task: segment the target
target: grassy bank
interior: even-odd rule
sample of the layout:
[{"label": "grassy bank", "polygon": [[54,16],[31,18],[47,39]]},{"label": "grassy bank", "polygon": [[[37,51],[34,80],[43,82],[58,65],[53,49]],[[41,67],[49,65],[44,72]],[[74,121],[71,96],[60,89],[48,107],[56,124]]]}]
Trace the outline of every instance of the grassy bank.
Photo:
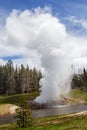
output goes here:
[{"label": "grassy bank", "polygon": [[34,119],[33,124],[33,126],[26,128],[17,128],[15,124],[12,124],[0,126],[0,130],[86,130],[87,128],[87,115],[69,116],[65,115],[67,116],[58,116],[48,117],[36,119]]},{"label": "grassy bank", "polygon": [[77,99],[77,98],[82,99],[86,101],[87,101],[87,92],[86,92],[82,90],[77,89],[73,89],[70,93],[70,96]]},{"label": "grassy bank", "polygon": [[[32,100],[36,98],[39,94],[38,92],[33,92],[31,93],[17,94],[8,96],[2,95],[0,97],[0,115],[7,115],[12,113],[10,113],[11,111],[10,110],[14,108],[16,104],[17,106],[19,102],[21,97],[26,97],[28,101],[29,100]],[[74,89],[70,92],[70,96],[71,98],[67,100],[65,100],[67,104],[68,103],[84,103],[85,100],[87,103],[87,92],[81,91],[83,90]]]},{"label": "grassy bank", "polygon": [[[15,124],[16,123],[12,124],[4,125],[0,126],[0,130],[86,130],[87,128],[87,115],[80,115],[76,116],[76,115],[71,116],[65,115],[67,116],[62,115],[64,116],[57,116],[49,117],[34,119],[33,124],[31,127],[27,128],[17,128]],[[18,105],[19,101],[19,100],[21,97],[25,97],[29,100],[32,100],[40,94],[37,92],[33,92],[35,93],[22,94],[18,94],[10,96],[0,96],[0,113],[3,112],[1,113],[5,112],[6,106],[13,105]],[[84,100],[87,101],[87,92],[81,91],[82,90],[78,90],[74,89],[76,90],[72,90],[70,94],[72,98],[77,98],[75,99],[79,98]]]},{"label": "grassy bank", "polygon": [[19,94],[8,96],[3,96],[5,95],[1,96],[0,97],[0,115],[5,115],[12,114],[11,109],[14,109],[15,105],[18,105],[19,102],[21,97],[26,97],[28,101],[29,100],[32,100],[36,98],[34,97],[37,97],[39,93],[37,92],[33,92],[31,93]]},{"label": "grassy bank", "polygon": [[[5,95],[2,96],[1,94],[0,99],[0,105],[5,104],[12,104],[17,105],[19,103],[19,99],[22,97],[26,97],[28,101],[29,100],[32,100],[36,98],[39,94],[38,92],[34,92],[30,93],[18,94],[17,94],[9,96],[3,96]],[[70,93],[70,97],[73,98],[77,98],[75,99],[79,98],[84,100],[87,101],[87,92],[85,92],[81,90],[77,89],[73,89]]]},{"label": "grassy bank", "polygon": [[17,94],[9,96],[3,96],[5,95],[1,96],[0,97],[0,105],[3,104],[12,104],[17,105],[18,104],[21,97],[26,97],[28,101],[29,100],[32,100],[36,98],[34,97],[37,97],[39,93],[37,92],[33,92],[31,93],[27,93],[21,94]]}]

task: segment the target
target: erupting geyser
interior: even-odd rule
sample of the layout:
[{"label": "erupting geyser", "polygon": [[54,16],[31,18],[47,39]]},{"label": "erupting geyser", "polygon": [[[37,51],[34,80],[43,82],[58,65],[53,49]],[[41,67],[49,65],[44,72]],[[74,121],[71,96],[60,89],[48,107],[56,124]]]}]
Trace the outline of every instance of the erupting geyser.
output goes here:
[{"label": "erupting geyser", "polygon": [[[42,86],[40,90],[41,90],[40,96],[35,99],[36,102],[41,103],[45,103],[59,99],[61,94],[64,94],[69,92],[70,90],[70,85],[72,73],[72,67],[71,69],[72,59],[72,55],[70,54],[72,46],[70,44],[70,40],[69,42],[68,38],[72,37],[67,33],[65,25],[60,22],[58,18],[54,17],[47,7],[46,8],[41,10],[40,8],[33,10],[35,11],[26,10],[22,12],[20,11],[14,10],[10,15],[7,20],[6,26],[8,43],[12,43],[17,46],[21,46],[21,48],[26,49],[26,47],[29,51],[29,49],[36,50],[39,55],[40,55],[41,65],[44,69],[44,77],[40,82],[41,86]],[[14,31],[17,30],[16,32]]]},{"label": "erupting geyser", "polygon": [[35,99],[36,102],[43,103],[52,102],[50,101],[59,100],[61,95],[61,94],[65,94],[69,92],[70,90],[71,78],[72,74],[72,70],[70,62],[70,60],[67,54],[63,48],[57,48],[55,49],[53,48],[50,50],[49,51],[47,47],[47,53],[46,51],[44,52],[48,54],[42,55],[42,64],[44,65],[45,69],[45,75],[43,79],[41,79],[40,83],[42,87],[41,88],[41,92],[40,96]]}]

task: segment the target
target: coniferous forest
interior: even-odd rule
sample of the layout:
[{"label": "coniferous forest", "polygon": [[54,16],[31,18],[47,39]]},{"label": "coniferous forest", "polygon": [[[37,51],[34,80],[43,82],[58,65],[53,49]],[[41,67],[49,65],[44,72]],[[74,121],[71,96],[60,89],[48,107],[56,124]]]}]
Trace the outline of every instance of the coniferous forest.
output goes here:
[{"label": "coniferous forest", "polygon": [[79,74],[74,74],[73,76],[71,85],[73,89],[80,89],[84,91],[87,91],[87,71],[84,67],[83,69],[83,72],[81,74],[77,73]]},{"label": "coniferous forest", "polygon": [[[22,63],[20,67],[17,67],[17,64],[15,68],[12,61],[13,60],[8,60],[8,61],[5,65],[1,65],[0,68],[0,94],[8,95],[15,94],[26,93],[30,92],[39,91],[39,89],[41,86],[39,84],[40,79],[42,78],[42,74],[41,71],[36,69],[37,68],[30,69],[28,65],[25,67]],[[73,89],[80,89],[86,91],[87,91],[87,72],[85,68],[84,68],[82,73],[80,74],[74,74],[73,76],[71,85]]]},{"label": "coniferous forest", "polygon": [[22,63],[20,67],[17,67],[17,64],[15,68],[13,65],[13,64],[12,60],[8,60],[8,61],[5,65],[1,65],[0,68],[0,94],[8,95],[15,94],[26,93],[34,91],[39,91],[40,86],[39,83],[39,82],[42,77],[41,71],[36,69],[37,68],[30,69],[28,65],[25,67]]}]

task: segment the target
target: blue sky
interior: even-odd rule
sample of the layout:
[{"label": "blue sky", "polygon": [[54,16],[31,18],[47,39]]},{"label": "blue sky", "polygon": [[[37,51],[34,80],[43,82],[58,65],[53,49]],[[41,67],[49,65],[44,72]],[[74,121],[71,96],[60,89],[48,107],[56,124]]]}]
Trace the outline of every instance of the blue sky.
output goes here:
[{"label": "blue sky", "polygon": [[[29,10],[39,7],[44,8],[46,6],[50,6],[52,10],[53,15],[60,17],[63,22],[65,23],[68,28],[70,27],[68,26],[69,24],[65,18],[68,17],[72,16],[76,16],[78,18],[83,18],[87,19],[87,0],[0,0],[0,17],[3,17],[1,18],[3,19],[0,18],[0,23],[4,23],[5,19],[6,16],[14,9],[22,10],[29,9]],[[76,26],[75,27],[76,29]]]},{"label": "blue sky", "polygon": [[[13,9],[24,10],[29,9],[29,10],[39,7],[44,8],[46,6],[50,6],[52,10],[53,15],[60,17],[63,22],[65,23],[68,28],[69,28],[70,25],[69,24],[65,18],[68,17],[72,16],[76,16],[78,18],[82,18],[80,19],[84,18],[87,19],[87,0],[0,0],[0,17],[3,17],[1,18],[0,19],[0,23],[4,24],[3,23],[5,22],[5,18]],[[73,28],[77,28],[79,27],[73,26]]]},{"label": "blue sky", "polygon": [[19,55],[16,55],[12,56],[7,56],[3,57],[5,56],[1,57],[0,58],[4,60],[12,59],[16,60],[14,59],[18,59],[23,58]]},{"label": "blue sky", "polygon": [[60,15],[65,16],[71,15],[75,15],[79,17],[83,17],[83,16],[87,17],[86,15],[87,5],[87,0],[0,0],[0,7],[2,10],[6,10],[8,12],[12,10],[13,9],[20,9],[18,10],[30,9],[35,8],[39,6],[39,7],[50,6],[52,7],[52,10],[54,14],[60,13]]},{"label": "blue sky", "polygon": [[[20,10],[23,11],[27,9],[32,10],[35,8],[39,7],[44,8],[46,6],[50,7],[52,11],[53,16],[55,16],[59,18],[62,23],[66,26],[67,30],[68,31],[69,31],[77,35],[86,35],[87,37],[87,23],[86,25],[87,19],[87,0],[0,0],[0,29],[4,30],[3,29],[4,24],[5,26],[6,19],[12,11],[14,9]],[[8,60],[9,58],[14,60],[17,59],[17,60],[22,58],[22,55],[17,53],[18,54],[14,53],[8,53],[8,49],[6,50],[8,54],[7,57],[4,53],[4,55],[0,55],[0,58],[4,60]],[[2,46],[1,44],[0,48]]]}]

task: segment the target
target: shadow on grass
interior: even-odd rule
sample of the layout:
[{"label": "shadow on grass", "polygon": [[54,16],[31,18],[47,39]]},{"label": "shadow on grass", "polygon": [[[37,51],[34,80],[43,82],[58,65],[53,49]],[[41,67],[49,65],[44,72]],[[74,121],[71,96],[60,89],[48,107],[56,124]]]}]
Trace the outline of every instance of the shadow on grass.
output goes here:
[{"label": "shadow on grass", "polygon": [[38,92],[34,92],[30,93],[18,94],[17,94],[9,96],[0,96],[0,104],[13,104],[17,105],[19,102],[21,97],[23,97],[27,99],[28,100],[32,100],[36,98],[39,94]]}]

